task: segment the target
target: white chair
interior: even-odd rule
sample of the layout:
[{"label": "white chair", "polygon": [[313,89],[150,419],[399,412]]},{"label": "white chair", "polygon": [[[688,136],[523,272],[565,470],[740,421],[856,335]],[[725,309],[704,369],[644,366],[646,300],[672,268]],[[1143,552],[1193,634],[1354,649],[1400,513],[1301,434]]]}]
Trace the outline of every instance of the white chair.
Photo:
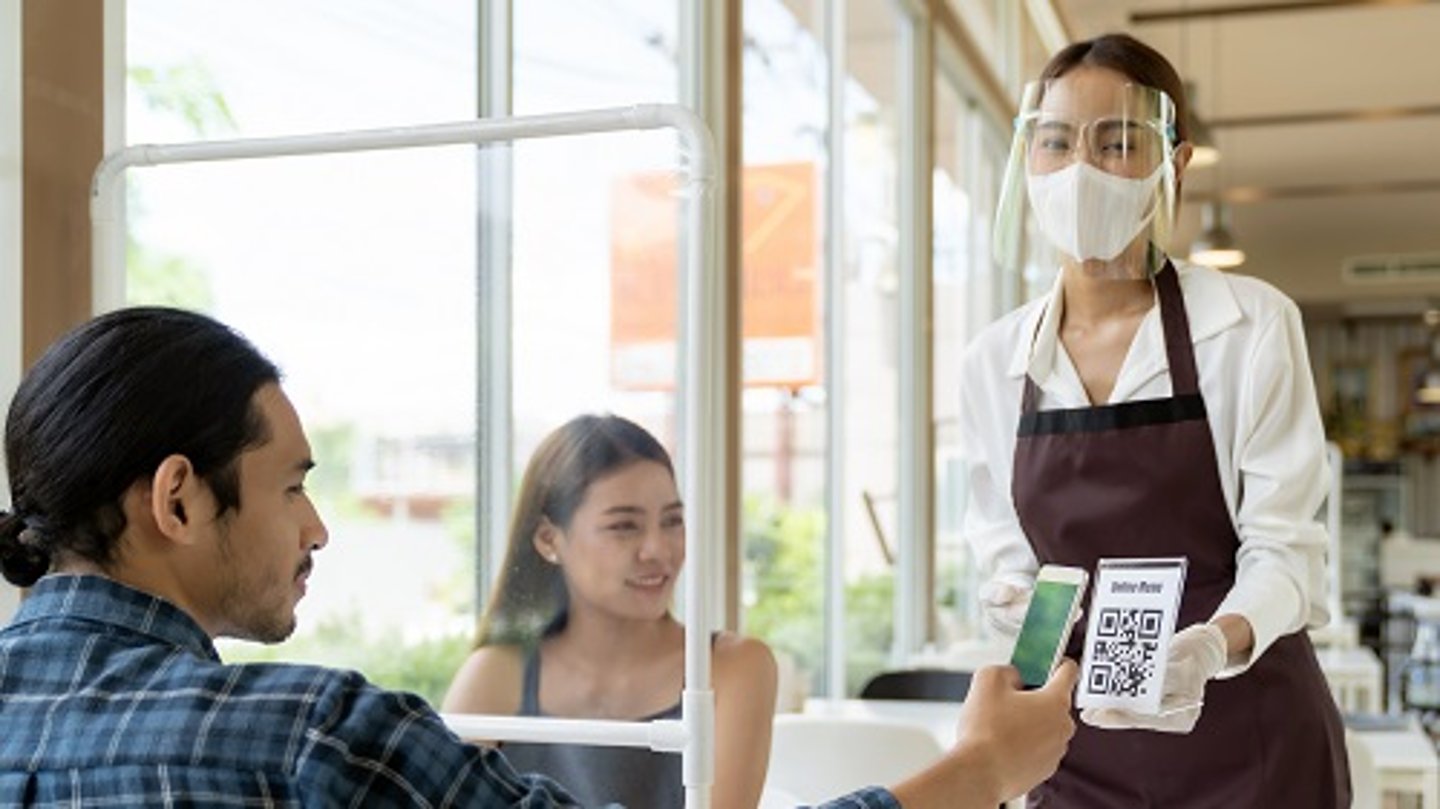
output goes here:
[{"label": "white chair", "polygon": [[1353,797],[1352,809],[1380,809],[1382,802],[1382,793],[1379,774],[1370,751],[1365,743],[1347,728],[1345,734]]},{"label": "white chair", "polygon": [[775,717],[767,789],[782,792],[804,803],[817,803],[866,786],[894,784],[942,756],[943,749],[930,731],[918,725],[875,719],[821,717],[781,713]]},{"label": "white chair", "polygon": [[771,649],[777,665],[777,681],[775,713],[797,713],[803,710],[806,697],[808,696],[808,674],[799,668],[793,656],[780,649]]}]

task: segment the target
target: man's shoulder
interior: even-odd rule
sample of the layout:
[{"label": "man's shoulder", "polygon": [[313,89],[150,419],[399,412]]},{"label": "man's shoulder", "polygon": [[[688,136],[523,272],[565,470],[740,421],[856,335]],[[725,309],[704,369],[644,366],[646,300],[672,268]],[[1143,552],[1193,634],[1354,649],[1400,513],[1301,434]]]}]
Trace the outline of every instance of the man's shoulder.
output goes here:
[{"label": "man's shoulder", "polygon": [[172,698],[158,701],[148,715],[130,719],[132,727],[138,720],[147,730],[162,732],[168,727],[195,740],[195,758],[213,763],[242,759],[295,772],[312,753],[314,744],[321,741],[360,751],[380,749],[406,726],[439,722],[431,707],[417,695],[385,689],[370,682],[359,672],[315,665],[283,663],[217,664],[187,676],[182,671],[161,686]]},{"label": "man's shoulder", "polygon": [[229,769],[238,767],[277,772],[288,771],[305,736],[351,694],[368,686],[359,674],[314,666],[265,663],[229,665],[174,647],[106,643],[103,635],[94,635],[84,653],[52,645],[25,650],[51,652],[45,661],[35,659],[11,666],[0,694],[0,703],[0,722],[9,732],[0,735],[0,765],[9,766],[22,761],[35,768],[153,766],[170,763],[207,768]]},{"label": "man's shoulder", "polygon": [[235,709],[242,722],[248,711],[274,710],[312,726],[331,721],[337,712],[362,709],[377,702],[402,700],[409,695],[384,689],[371,683],[358,671],[308,664],[264,662],[218,664],[204,674],[203,679],[210,684],[209,697]]},{"label": "man's shoulder", "polygon": [[253,731],[262,734],[268,729],[287,735],[296,731],[296,725],[312,725],[320,721],[334,703],[344,700],[347,694],[369,687],[364,678],[355,672],[312,665],[285,663],[244,663],[228,664],[191,658],[184,664],[174,665],[167,674],[135,686],[158,694],[169,694],[171,710],[182,706],[205,716],[205,720],[213,725],[255,726]]},{"label": "man's shoulder", "polygon": [[225,663],[215,663],[213,674],[234,682],[240,688],[256,692],[275,692],[279,693],[310,692],[329,689],[374,687],[358,671],[315,664],[284,662],[243,662]]},{"label": "man's shoulder", "polygon": [[[371,737],[388,739],[399,724],[441,722],[433,707],[417,694],[385,688],[373,683],[358,671],[314,665],[286,663],[241,663],[220,666],[225,675],[226,702],[236,705],[250,705],[249,712],[264,711],[302,723],[305,734],[344,737],[357,742]],[[236,715],[243,721],[247,711],[243,710]]]}]

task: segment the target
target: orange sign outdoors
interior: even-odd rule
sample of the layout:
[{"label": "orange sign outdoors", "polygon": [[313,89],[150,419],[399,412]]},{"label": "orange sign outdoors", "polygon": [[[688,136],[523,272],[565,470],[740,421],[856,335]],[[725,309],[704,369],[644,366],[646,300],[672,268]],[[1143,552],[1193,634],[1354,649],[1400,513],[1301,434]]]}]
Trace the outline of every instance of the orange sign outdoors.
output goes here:
[{"label": "orange sign outdoors", "polygon": [[[748,386],[801,387],[819,382],[819,310],[815,179],[816,167],[809,163],[745,166],[742,176],[742,328],[744,383]],[[677,320],[677,241],[680,211],[676,177],[671,173],[643,173],[618,181],[612,193],[611,348],[613,385],[625,389],[673,389],[675,382],[675,340]]]}]

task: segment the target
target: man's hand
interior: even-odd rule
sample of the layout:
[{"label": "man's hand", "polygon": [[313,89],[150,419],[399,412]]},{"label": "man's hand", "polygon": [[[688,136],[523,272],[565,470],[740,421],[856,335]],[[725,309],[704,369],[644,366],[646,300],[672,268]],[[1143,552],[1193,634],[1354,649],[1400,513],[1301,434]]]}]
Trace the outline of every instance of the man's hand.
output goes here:
[{"label": "man's hand", "polygon": [[1221,671],[1227,660],[1226,637],[1216,624],[1200,623],[1186,628],[1173,637],[1168,655],[1159,715],[1151,716],[1113,708],[1089,708],[1081,713],[1081,720],[1095,727],[1109,729],[1143,729],[1182,734],[1191,733],[1201,714],[1205,683]]},{"label": "man's hand", "polygon": [[1075,728],[1070,711],[1078,673],[1076,664],[1066,658],[1043,688],[1028,692],[1022,690],[1018,671],[1010,666],[991,666],[976,672],[961,715],[956,751],[973,750],[980,766],[992,774],[997,802],[1016,797],[1055,773]]},{"label": "man's hand", "polygon": [[956,746],[939,762],[893,789],[894,794],[905,809],[984,807],[989,809],[1032,788],[1055,772],[1076,728],[1069,712],[1078,671],[1074,661],[1065,660],[1042,689],[1023,692],[1018,672],[1011,666],[990,666],[976,672],[960,716]]}]

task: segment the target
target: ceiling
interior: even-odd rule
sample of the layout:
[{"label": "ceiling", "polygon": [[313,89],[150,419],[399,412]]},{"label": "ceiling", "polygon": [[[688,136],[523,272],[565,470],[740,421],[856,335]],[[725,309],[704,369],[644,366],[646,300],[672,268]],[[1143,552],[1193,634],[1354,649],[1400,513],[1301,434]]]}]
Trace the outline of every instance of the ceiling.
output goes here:
[{"label": "ceiling", "polygon": [[1186,245],[1199,230],[1202,201],[1217,194],[1230,202],[1232,228],[1248,256],[1239,271],[1271,280],[1308,308],[1357,315],[1407,312],[1440,303],[1440,273],[1431,281],[1346,281],[1341,271],[1346,258],[1382,254],[1440,254],[1440,3],[1350,0],[1269,2],[1234,0],[1050,0],[1073,40],[1124,30],[1164,52],[1195,88],[1196,112],[1211,125],[1223,158],[1217,165],[1188,172],[1176,245]]}]

